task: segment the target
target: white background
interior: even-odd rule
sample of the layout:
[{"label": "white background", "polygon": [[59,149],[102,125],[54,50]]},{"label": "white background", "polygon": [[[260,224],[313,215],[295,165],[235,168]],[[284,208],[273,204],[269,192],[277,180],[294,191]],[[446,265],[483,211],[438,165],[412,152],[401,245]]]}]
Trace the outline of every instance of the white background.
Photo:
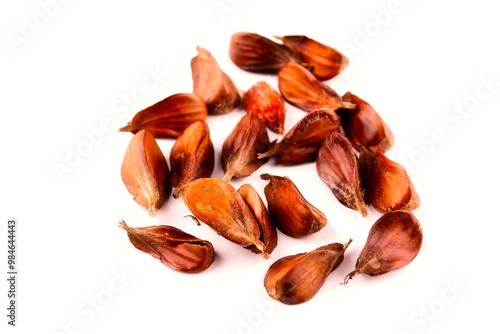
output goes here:
[{"label": "white background", "polygon": [[[12,333],[342,333],[499,333],[498,240],[499,231],[497,138],[500,106],[500,61],[498,5],[491,1],[400,1],[391,6],[391,1],[211,1],[70,1],[52,8],[52,17],[45,15],[39,1],[2,2],[0,10],[1,50],[0,74],[1,145],[0,176],[2,267],[6,271],[6,224],[9,217],[18,219],[18,327],[6,326],[7,284],[3,278],[0,285],[1,327]],[[267,36],[301,33],[346,52],[351,64],[340,76],[326,82],[341,94],[349,90],[371,103],[393,130],[396,144],[387,154],[389,158],[405,164],[420,195],[422,206],[414,212],[424,228],[424,244],[418,257],[406,267],[376,278],[358,276],[345,287],[339,284],[354,267],[369,230],[381,214],[370,207],[368,219],[340,204],[318,177],[313,163],[294,167],[277,167],[272,160],[248,178],[231,181],[235,187],[250,182],[262,196],[266,182],[258,178],[261,171],[290,177],[311,203],[328,215],[328,225],[316,235],[296,240],[279,233],[279,245],[268,261],[216,235],[211,229],[182,217],[189,213],[182,201],[171,198],[153,219],[132,200],[120,178],[120,164],[132,134],[115,132],[138,111],[174,93],[192,91],[190,61],[198,44],[210,51],[242,92],[259,80],[266,80],[277,89],[277,77],[247,73],[234,66],[227,53],[231,34],[249,30]],[[286,255],[312,250],[329,242],[344,242],[354,238],[342,265],[332,273],[316,297],[301,306],[284,306],[268,297],[261,281],[272,262]],[[213,243],[218,257],[208,271],[194,275],[175,272],[133,247],[117,224],[122,218],[131,226],[170,224]],[[244,113],[238,109],[226,115],[208,117],[217,156],[214,178],[223,176],[218,158],[223,141]],[[59,178],[52,166],[66,163],[70,151],[86,145],[86,133],[94,133],[97,142]],[[156,88],[133,100],[134,107],[124,107],[124,96],[139,92],[149,69],[165,72]],[[287,104],[286,132],[306,113]],[[27,21],[40,26],[17,45],[11,39],[28,33]],[[174,140],[159,140],[159,144],[167,157]],[[96,134],[102,122],[111,124],[108,133]],[[441,132],[440,142],[430,142],[434,132]],[[214,4],[227,4],[226,11],[216,11]],[[125,275],[124,281],[116,281],[117,275]]]}]

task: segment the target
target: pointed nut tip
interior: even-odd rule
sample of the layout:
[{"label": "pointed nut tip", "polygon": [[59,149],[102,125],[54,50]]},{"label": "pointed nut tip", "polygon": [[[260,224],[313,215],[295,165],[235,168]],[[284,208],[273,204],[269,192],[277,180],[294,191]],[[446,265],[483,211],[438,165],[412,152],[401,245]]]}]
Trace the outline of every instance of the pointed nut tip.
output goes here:
[{"label": "pointed nut tip", "polygon": [[349,60],[346,56],[342,55],[342,59],[339,67],[338,73],[341,73],[349,64]]},{"label": "pointed nut tip", "polygon": [[343,245],[343,249],[346,250],[348,246],[352,243],[353,239],[351,237],[348,242]]},{"label": "pointed nut tip", "polygon": [[118,132],[127,132],[131,131],[129,129],[129,125],[127,125],[118,129]]},{"label": "pointed nut tip", "polygon": [[235,175],[231,172],[229,171],[225,173],[223,179],[223,181],[228,182],[229,184],[229,182],[234,176]]},{"label": "pointed nut tip", "polygon": [[180,186],[176,188],[175,189],[172,196],[176,199],[180,197],[184,191],[187,185],[182,185],[184,186]]},{"label": "pointed nut tip", "polygon": [[155,218],[157,214],[157,210],[154,204],[153,204],[151,205],[150,205],[148,210],[149,212],[149,216]]},{"label": "pointed nut tip", "polygon": [[364,206],[360,208],[360,213],[361,211],[362,218],[367,218],[367,214],[368,216],[366,206]]},{"label": "pointed nut tip", "polygon": [[261,253],[264,259],[265,259],[269,258],[269,254],[265,251],[265,245],[259,240],[257,240],[254,244],[254,245]]},{"label": "pointed nut tip", "polygon": [[124,230],[128,233],[134,229],[130,227],[125,223],[125,221],[123,219],[119,222],[118,227]]}]

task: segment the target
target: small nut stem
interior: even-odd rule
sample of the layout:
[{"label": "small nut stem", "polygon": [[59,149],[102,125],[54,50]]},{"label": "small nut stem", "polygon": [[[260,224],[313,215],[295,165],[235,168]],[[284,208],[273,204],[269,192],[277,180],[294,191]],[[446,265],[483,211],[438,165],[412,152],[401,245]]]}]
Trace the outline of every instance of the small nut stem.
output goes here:
[{"label": "small nut stem", "polygon": [[356,276],[358,273],[357,269],[353,271],[346,276],[343,283],[339,283],[342,285],[346,286],[349,280]]},{"label": "small nut stem", "polygon": [[351,237],[348,242],[343,245],[343,250],[345,251],[350,244],[351,244],[353,240]]},{"label": "small nut stem", "polygon": [[195,216],[191,215],[187,215],[182,218],[190,218],[195,221],[195,222],[197,226],[201,226],[201,224],[199,220]]}]

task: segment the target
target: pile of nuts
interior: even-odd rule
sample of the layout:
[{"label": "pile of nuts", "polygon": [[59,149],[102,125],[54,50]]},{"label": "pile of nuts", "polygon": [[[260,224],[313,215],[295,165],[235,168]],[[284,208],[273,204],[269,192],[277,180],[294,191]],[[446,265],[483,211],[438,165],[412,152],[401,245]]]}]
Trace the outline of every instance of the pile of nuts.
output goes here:
[{"label": "pile of nuts", "polygon": [[[191,60],[194,93],[174,94],[139,112],[120,131],[133,133],[121,167],[122,180],[136,202],[147,209],[153,218],[174,189],[173,198],[180,197],[196,219],[206,224],[223,237],[268,259],[278,243],[277,229],[288,236],[299,238],[320,231],[327,223],[326,215],[306,200],[292,180],[285,176],[262,174],[261,178],[269,181],[264,190],[267,207],[255,189],[248,183],[236,189],[229,183],[231,179],[249,176],[274,156],[277,164],[286,165],[315,162],[319,177],[331,190],[340,203],[367,216],[366,206],[370,204],[385,214],[374,223],[353,271],[345,277],[344,285],[357,274],[376,276],[411,263],[422,246],[422,231],[419,222],[410,211],[419,207],[420,199],[405,169],[384,155],[395,142],[391,130],[376,111],[365,101],[349,92],[341,96],[323,82],[339,74],[348,64],[348,59],[336,50],[305,36],[276,37],[283,43],[277,43],[265,37],[252,33],[241,32],[233,35],[230,42],[229,54],[232,61],[243,70],[262,73],[277,73],[280,94],[265,81],[258,82],[241,96],[233,81],[220,67],[209,51],[198,47],[198,55]],[[285,304],[298,304],[310,300],[319,290],[331,272],[339,266],[351,241],[344,243],[331,243],[310,252],[287,256],[272,263],[265,276],[264,285],[269,296]],[[126,231],[131,242],[137,249],[150,254],[171,269],[196,274],[209,268],[215,259],[214,245],[171,226],[162,225],[132,228],[122,221],[119,226]],[[215,154],[206,115],[227,113],[241,106],[247,112],[224,141],[220,158],[224,172],[224,179],[210,178],[214,168]],[[284,134],[285,101],[308,113],[277,142],[270,142],[267,130]],[[169,164],[156,142],[156,138],[177,138],[170,152]]]}]

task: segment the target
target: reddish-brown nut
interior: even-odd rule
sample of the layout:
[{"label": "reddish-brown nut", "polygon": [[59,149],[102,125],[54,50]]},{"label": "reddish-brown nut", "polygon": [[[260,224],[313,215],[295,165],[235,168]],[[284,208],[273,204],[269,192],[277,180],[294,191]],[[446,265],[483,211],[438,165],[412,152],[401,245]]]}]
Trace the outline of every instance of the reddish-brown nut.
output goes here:
[{"label": "reddish-brown nut", "polygon": [[135,201],[142,206],[148,208],[150,216],[155,217],[158,209],[160,209],[170,193],[171,189],[168,176],[169,172],[168,165],[166,160],[154,137],[146,130],[141,130],[134,136],[130,142],[122,162],[121,169],[121,174],[122,180],[130,194],[132,194]]},{"label": "reddish-brown nut", "polygon": [[193,92],[202,98],[206,105],[209,114],[222,114],[230,112],[239,106],[240,102],[240,96],[237,88],[234,83],[225,72],[221,70],[217,62],[210,52],[198,46],[197,49],[198,55],[191,60],[191,65],[193,81]]},{"label": "reddish-brown nut", "polygon": [[243,95],[242,104],[243,109],[248,112],[252,112],[259,117],[269,129],[279,134],[283,134],[285,118],[285,108],[284,101],[280,94],[273,89],[266,81],[260,81],[255,84]]},{"label": "reddish-brown nut", "polygon": [[265,251],[265,246],[260,239],[260,228],[253,214],[244,200],[234,187],[227,182],[216,178],[203,178],[191,182],[187,185],[183,193],[183,201],[194,216],[214,230],[223,237],[245,248],[256,249],[266,258],[270,255]]},{"label": "reddish-brown nut", "polygon": [[267,200],[269,212],[276,227],[285,234],[292,237],[303,237],[319,231],[327,224],[327,218],[322,212],[307,201],[305,199],[296,186],[288,177],[284,177],[267,174],[262,174],[260,178],[271,181],[264,187],[264,192]]},{"label": "reddish-brown nut", "polygon": [[420,199],[411,180],[403,166],[387,158],[379,147],[375,153],[361,146],[360,163],[360,174],[364,183],[369,201],[375,209],[384,212],[399,210],[412,210],[418,208],[420,204]]},{"label": "reddish-brown nut", "polygon": [[316,167],[318,174],[323,182],[329,187],[340,203],[349,208],[360,211],[363,217],[367,217],[367,212],[365,202],[365,191],[359,174],[358,163],[358,159],[352,146],[346,137],[339,133],[333,133],[325,140],[320,149],[316,161]]},{"label": "reddish-brown nut", "polygon": [[288,305],[300,304],[309,300],[315,296],[331,273],[340,265],[343,260],[345,251],[352,239],[345,244],[333,243],[318,248],[310,252],[287,256],[280,259],[272,264],[265,275],[264,281],[264,285],[269,296],[276,300]]},{"label": "reddish-brown nut", "polygon": [[252,72],[271,73],[276,73],[285,65],[291,62],[296,63],[300,63],[294,56],[291,49],[281,44],[276,43],[269,39],[258,34],[245,32],[240,32],[232,35],[229,48],[229,54],[232,61],[239,67],[244,70]]},{"label": "reddish-brown nut", "polygon": [[280,142],[273,146],[266,152],[258,155],[259,158],[266,158],[274,156],[278,164],[289,165],[315,161],[319,150],[325,139],[334,132],[340,132],[340,120],[336,113],[327,109],[320,109],[310,113],[305,116],[284,136]]},{"label": "reddish-brown nut", "polygon": [[171,186],[176,188],[173,194],[173,198],[178,198],[187,184],[195,179],[207,177],[211,176],[214,168],[214,162],[215,156],[213,143],[210,138],[210,131],[208,125],[205,121],[197,121],[189,126],[177,139],[172,148],[170,154],[170,164],[171,168],[170,175],[170,180]]},{"label": "reddish-brown nut", "polygon": [[157,103],[138,112],[126,126],[119,129],[120,132],[132,132],[134,134],[143,129],[148,130],[155,138],[170,138],[179,136],[189,125],[198,120],[206,120],[207,114],[207,110],[204,102],[200,97],[195,94],[189,93],[181,93],[172,95]]},{"label": "reddish-brown nut", "polygon": [[381,148],[382,152],[385,152],[391,148],[394,142],[393,134],[391,130],[370,104],[348,91],[341,99],[345,102],[351,103],[356,106],[353,110],[343,109],[338,111],[341,116],[342,126],[345,132],[346,136],[351,142],[354,148],[361,152],[360,146],[376,151],[377,146]]},{"label": "reddish-brown nut", "polygon": [[[264,246],[264,252],[270,255],[277,245],[277,232],[266,207],[256,190],[250,184],[244,184],[237,190],[251,211],[255,219],[259,226],[260,232],[260,240]],[[253,245],[248,247],[253,253],[262,253]]]},{"label": "reddish-brown nut", "polygon": [[171,226],[163,225],[133,228],[128,226],[122,219],[118,226],[127,232],[130,242],[138,249],[153,256],[154,258],[158,259],[166,266],[175,270],[191,273],[197,273],[208,269],[214,261],[215,257],[215,253],[212,244],[208,241],[197,238],[177,228]]},{"label": "reddish-brown nut", "polygon": [[312,74],[319,80],[321,81],[330,79],[341,73],[348,64],[349,63],[348,58],[336,50],[324,44],[318,42],[306,36],[300,35],[289,35],[291,36],[275,37],[280,40],[293,51],[294,55],[300,60],[310,65]]},{"label": "reddish-brown nut", "polygon": [[384,274],[394,269],[406,266],[417,256],[421,248],[423,240],[422,230],[420,224],[413,214],[408,211],[399,210],[386,213],[379,219],[374,224],[371,228],[365,245],[357,261],[355,270],[350,273],[345,279],[344,284],[358,274],[364,274],[370,276],[376,276]]},{"label": "reddish-brown nut", "polygon": [[245,115],[236,125],[234,129],[224,141],[221,154],[221,163],[225,173],[224,180],[228,181],[235,177],[244,177],[250,175],[269,159],[258,159],[256,154],[264,152],[269,148],[270,143],[267,131],[265,126],[256,115],[250,112]]},{"label": "reddish-brown nut", "polygon": [[285,100],[291,104],[305,111],[310,112],[322,108],[330,109],[334,111],[340,108],[353,108],[352,104],[347,102],[343,102],[341,98],[332,88],[320,81],[307,69],[297,64],[290,63],[284,66],[278,73],[278,87]]}]

